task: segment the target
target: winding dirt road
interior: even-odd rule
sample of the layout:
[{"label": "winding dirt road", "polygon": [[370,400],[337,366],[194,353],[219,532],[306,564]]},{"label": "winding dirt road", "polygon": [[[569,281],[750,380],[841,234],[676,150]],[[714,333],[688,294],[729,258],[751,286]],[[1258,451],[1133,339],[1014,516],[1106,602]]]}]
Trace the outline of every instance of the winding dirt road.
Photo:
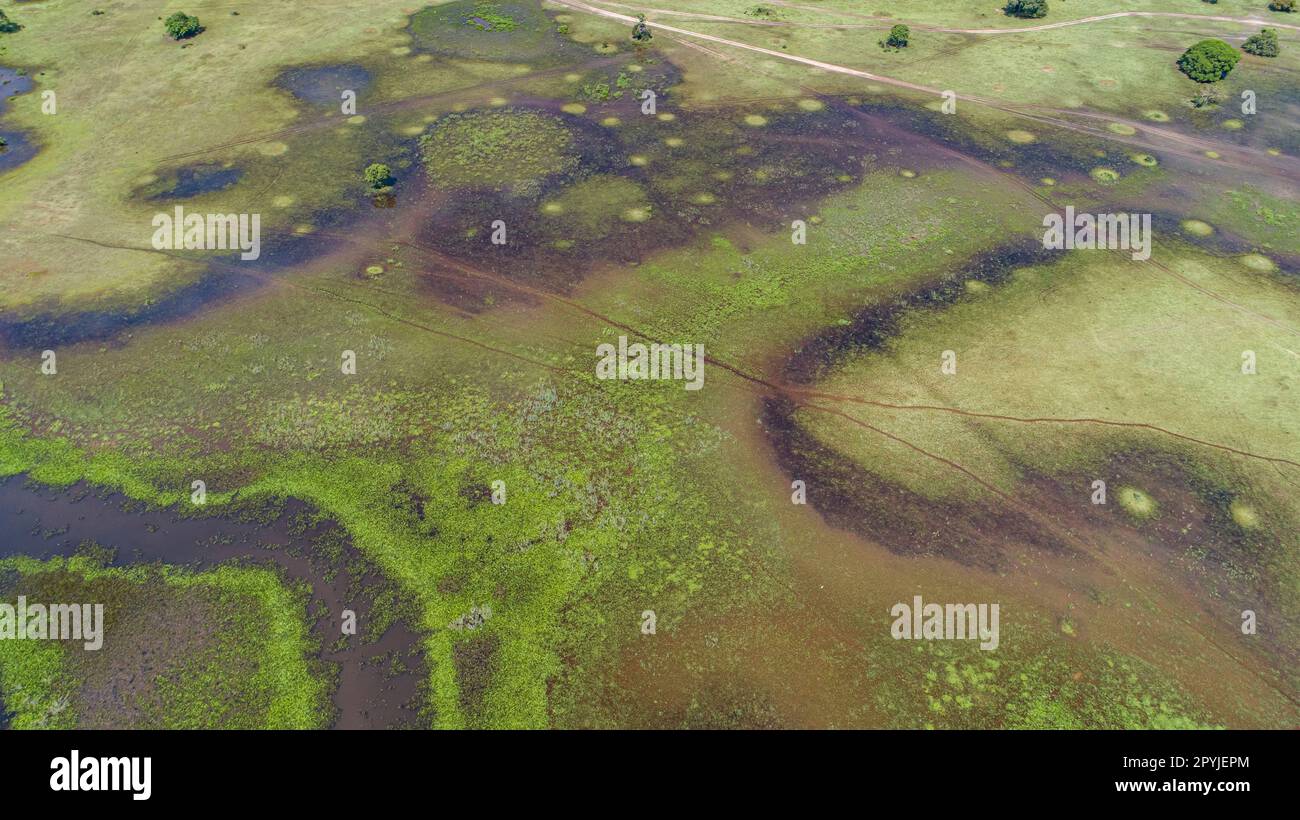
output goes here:
[{"label": "winding dirt road", "polygon": [[[1128,17],[1145,17],[1191,19],[1233,23],[1245,26],[1261,26],[1300,31],[1300,25],[1290,24],[1268,19],[1252,18],[1238,18],[1223,16],[1173,12],[1135,11],[1122,11],[1069,20],[1010,28],[956,28],[910,23],[910,28],[934,32],[979,35],[998,35],[1051,30]],[[895,18],[879,17],[806,6],[773,0],[775,5],[823,14],[840,14],[877,21],[865,24],[823,23],[809,23],[793,21],[750,19],[696,12],[633,6],[624,3],[608,2],[599,5],[638,10],[648,14],[689,18],[710,22],[721,22],[761,26],[848,29],[858,28],[885,29],[896,23],[904,21]]]},{"label": "winding dirt road", "polygon": [[[1070,20],[1010,28],[992,28],[970,29],[940,27],[916,24],[910,26],[919,30],[982,35],[995,35],[1058,29],[1125,17],[1149,17],[1191,19],[1234,23],[1247,26],[1265,26],[1300,31],[1300,25],[1277,22],[1272,19],[1244,18],[1176,12],[1134,11],[1121,11]],[[831,10],[789,3],[781,0],[770,0],[776,5],[820,13],[839,13],[864,19],[869,16],[848,12],[836,12]],[[880,27],[903,21],[890,18],[872,18],[880,20]],[[731,18],[739,22],[747,22],[737,18]]]},{"label": "winding dirt road", "polygon": [[1172,12],[1123,11],[1066,21],[1034,25],[1011,29],[1003,28],[968,29],[917,26],[929,30],[944,32],[985,35],[1006,34],[1057,29],[1124,17],[1155,17],[1203,20],[1234,23],[1245,26],[1266,26],[1300,31],[1300,25],[1281,23],[1272,20],[1253,18],[1235,18],[1222,16]]},{"label": "winding dirt road", "polygon": [[[848,75],[931,94],[940,95],[941,90],[838,65],[716,36],[656,23],[654,27],[658,30],[751,51],[786,60],[800,63],[829,72]],[[637,18],[576,0],[548,0],[559,6],[632,24],[637,23]]]},{"label": "winding dirt road", "polygon": [[[1220,153],[1220,161],[1257,171],[1262,168],[1292,178],[1300,178],[1300,174],[1292,162],[1280,157],[1273,157],[1261,150],[1184,135],[1172,130],[1155,127],[1151,123],[1130,121],[1123,118],[1094,112],[1065,110],[1036,105],[1016,105],[1003,100],[950,91],[739,41],[656,22],[653,30],[714,43],[804,65],[830,73],[846,75],[886,85],[936,96],[951,94],[954,98],[1003,111],[1013,115],[1150,149],[1174,150],[1190,157],[1212,150]],[[596,15],[630,24],[637,22],[635,17],[598,6],[584,0],[548,0],[553,4],[575,11]],[[1043,24],[1056,27],[1124,16],[1174,16],[1198,19],[1224,20],[1246,24],[1255,24],[1251,21],[1192,14],[1145,12],[1118,12],[1111,14],[1054,24]],[[1137,135],[1123,135],[1069,119],[1079,117],[1100,122],[1127,125],[1136,131]],[[1032,28],[1010,30],[1026,31]]]}]

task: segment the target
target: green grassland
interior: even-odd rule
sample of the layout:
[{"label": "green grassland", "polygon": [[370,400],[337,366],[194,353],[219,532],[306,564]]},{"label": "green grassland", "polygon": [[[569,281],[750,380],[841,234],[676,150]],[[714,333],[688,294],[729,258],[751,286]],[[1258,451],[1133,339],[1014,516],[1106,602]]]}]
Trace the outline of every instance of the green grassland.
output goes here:
[{"label": "green grassland", "polygon": [[[897,3],[874,12],[850,3],[797,4],[777,8],[776,23],[745,13],[762,3],[726,2],[661,4],[662,8],[749,21],[745,24],[649,12],[650,20],[802,57],[821,60],[936,88],[1002,99],[1018,105],[1082,106],[1111,111],[1172,104],[1196,85],[1168,67],[1188,45],[1209,35],[1241,40],[1259,27],[1206,19],[1127,17],[1043,31],[991,35],[926,30],[927,26],[952,29],[1015,29],[1123,11],[1148,11],[1259,19],[1284,25],[1296,25],[1289,15],[1263,12],[1262,3],[1221,2],[1214,8],[1181,0],[1150,0],[1120,5],[1104,0],[1085,0],[1059,5],[1043,20],[1019,21],[1001,14],[994,3]],[[782,65],[783,59],[759,56],[761,72],[751,72],[748,84],[775,93],[783,86],[792,90],[809,69]],[[1294,70],[1296,54],[1271,60],[1247,57],[1236,73],[1270,85],[1286,82],[1281,69]],[[910,45],[902,52],[883,52],[876,43],[895,21],[913,26]],[[1280,28],[1281,39],[1294,42],[1300,32]],[[818,83],[838,81],[832,74],[816,75]],[[783,79],[772,83],[768,71],[783,72]],[[625,8],[609,5],[610,10],[628,13]]]},{"label": "green grassland", "polygon": [[[866,355],[819,385],[824,391],[892,404],[959,407],[972,412],[1030,418],[1089,418],[1138,423],[1177,418],[1177,434],[1261,455],[1294,456],[1297,431],[1290,393],[1300,369],[1290,325],[1300,314],[1300,300],[1291,284],[1253,273],[1240,259],[1207,257],[1172,244],[1154,257],[1177,275],[1107,254],[1092,262],[1082,253],[1054,265],[1018,269],[1005,286],[975,289],[941,314],[919,314],[905,321],[898,338],[878,355]],[[886,428],[906,438],[926,440],[930,448],[964,464],[1004,490],[1013,485],[1021,469],[1059,470],[1088,461],[1090,450],[1083,441],[1049,449],[1038,436],[1111,439],[1117,433],[1090,427],[1028,426],[935,412],[864,408],[864,412],[881,413]],[[878,452],[858,455],[890,472],[890,479],[927,494],[986,491],[934,464],[918,464],[916,457]],[[940,353],[946,349],[957,353],[957,378],[940,371]],[[1147,431],[1131,433],[1179,449],[1196,445]],[[1242,352],[1256,351],[1258,373],[1242,374]]]},{"label": "green grassland", "polygon": [[[403,3],[371,4],[365,14],[337,5],[314,9],[310,25],[284,26],[288,3],[253,6],[233,17],[227,3],[196,3],[188,10],[204,21],[205,32],[179,44],[166,37],[152,9],[122,6],[95,17],[74,4],[38,4],[21,9],[24,31],[6,38],[2,58],[7,65],[24,68],[38,81],[35,92],[11,100],[5,121],[30,131],[43,149],[33,160],[6,175],[6,196],[0,204],[8,263],[4,268],[3,299],[9,309],[66,311],[90,303],[120,308],[137,306],[196,280],[203,273],[200,263],[151,252],[148,225],[158,206],[131,195],[192,157],[245,170],[240,183],[225,190],[183,202],[191,211],[261,212],[264,231],[289,232],[319,211],[355,201],[360,170],[403,123],[394,123],[391,130],[363,129],[367,108],[380,109],[397,95],[446,93],[510,76],[509,69],[489,63],[431,62],[412,52]],[[337,61],[389,68],[372,95],[361,95],[358,118],[342,116],[337,106],[324,112],[310,111],[272,83],[281,69]],[[40,90],[57,92],[58,114],[42,115]]]},{"label": "green grassland", "polygon": [[[58,347],[58,376],[41,374],[39,349],[8,348],[0,359],[0,473],[61,486],[84,480],[160,507],[188,503],[191,481],[204,479],[214,511],[251,499],[298,497],[343,526],[358,549],[417,602],[431,725],[444,728],[642,725],[1135,726],[1293,725],[1295,681],[1260,683],[1214,650],[1171,652],[1207,629],[1199,614],[1171,624],[1146,646],[1125,634],[1123,607],[1182,612],[1177,590],[1144,582],[1098,592],[1116,614],[1089,610],[1074,635],[1062,630],[1061,568],[1037,557],[1002,575],[931,558],[902,563],[871,536],[850,533],[789,502],[789,483],[756,423],[791,357],[818,335],[961,273],[979,255],[1035,241],[1043,213],[1055,206],[1170,200],[1219,232],[1160,240],[1153,266],[1083,253],[970,288],[955,304],[907,311],[885,350],[853,350],[820,380],[790,389],[1003,414],[1141,420],[1241,450],[1294,460],[1294,275],[1245,265],[1225,233],[1281,263],[1296,252],[1295,202],[1275,180],[1160,152],[1152,168],[1125,142],[963,102],[950,123],[911,93],[717,45],[730,62],[660,36],[638,51],[621,24],[555,5],[450,3],[419,12],[382,1],[365,10],[323,5],[306,26],[285,24],[286,4],[189,6],[208,29],[182,50],[147,10],[14,6],[26,30],[1,42],[0,64],[25,66],[60,95],[60,114],[41,116],[36,93],[12,101],[5,121],[32,131],[43,152],[3,178],[0,304],[6,318],[104,308],[127,312],[214,272],[201,259],[144,252],[154,195],[182,169],[205,163],[244,171],[233,186],[183,202],[193,209],[262,210],[265,232],[339,239],[342,246],[178,318]],[[979,40],[917,31],[906,54],[881,52],[875,30],[771,29],[673,17],[672,24],[963,93],[1132,118],[1156,107],[1176,115],[1170,128],[1197,129],[1167,45],[1238,27],[1189,21],[1116,21]],[[841,401],[843,409],[964,465],[1016,499],[1034,476],[1083,476],[1131,447],[1183,456],[1196,480],[1251,507],[1256,546],[1295,532],[1294,470],[1148,431],[979,420],[932,411],[893,411]],[[242,725],[319,725],[319,695],[285,590],[261,580],[255,599],[287,624],[238,656],[276,679],[256,685],[257,709],[221,718]],[[934,502],[988,501],[988,490],[900,445],[807,406],[793,416],[818,442],[882,481]],[[904,591],[934,580],[957,594],[1002,601],[1008,612],[1004,653],[893,642],[884,615]],[[596,381],[591,351],[622,334],[704,344],[713,362],[699,395],[670,384]],[[355,119],[296,99],[275,83],[288,68],[360,64],[372,78]],[[1016,25],[980,4],[896,4],[885,13],[921,25]],[[1294,543],[1280,541],[1253,570],[1294,619]],[[0,661],[2,680],[43,686],[70,662],[44,646]],[[53,572],[187,590],[209,575],[76,565]],[[393,215],[371,208],[359,172],[371,161],[391,162],[398,179]],[[149,720],[193,726],[198,695],[181,688],[160,693]],[[1256,74],[1247,60],[1236,71],[1264,97],[1297,67],[1290,53]],[[492,251],[482,202],[501,210],[523,250]],[[820,712],[800,712],[803,691],[754,671],[772,665],[807,683]],[[641,116],[627,87],[659,90],[661,119]],[[740,16],[747,5],[671,3],[678,10]],[[1103,163],[1124,169],[1118,184],[1098,183],[1087,171]],[[939,352],[958,351],[959,378],[939,377]],[[1070,0],[1070,15],[1104,13],[1116,4]],[[472,632],[451,625],[485,606],[493,615]],[[825,16],[781,6],[779,19],[814,22]],[[1259,374],[1239,375],[1244,349],[1257,351]],[[644,609],[658,613],[658,636],[639,633]],[[1247,685],[1224,696],[1209,669]],[[1168,507],[1167,487],[1128,480]],[[807,223],[807,245],[789,241],[794,219]],[[209,588],[251,595],[234,576]],[[357,353],[356,375],[340,371],[344,350]],[[1061,179],[1043,184],[1041,169],[1059,160]],[[1246,6],[1224,1],[1211,11],[1235,17]],[[835,577],[863,577],[861,589],[835,587]],[[1007,138],[1010,129],[1032,130],[1032,145]],[[803,554],[827,557],[830,569],[807,567]],[[492,26],[465,23],[489,5]]]}]

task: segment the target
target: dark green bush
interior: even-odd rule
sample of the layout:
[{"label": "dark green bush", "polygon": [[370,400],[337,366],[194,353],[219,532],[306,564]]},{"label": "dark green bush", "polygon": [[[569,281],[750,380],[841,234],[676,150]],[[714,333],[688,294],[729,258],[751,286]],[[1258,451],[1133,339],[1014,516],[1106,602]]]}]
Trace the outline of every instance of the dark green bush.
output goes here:
[{"label": "dark green bush", "polygon": [[1198,42],[1188,49],[1178,60],[1178,66],[1189,78],[1202,83],[1212,83],[1225,78],[1240,59],[1240,54],[1228,44],[1220,40],[1209,39]]},{"label": "dark green bush", "polygon": [[196,36],[204,30],[198,18],[182,12],[176,12],[167,18],[164,23],[167,32],[175,41]]},{"label": "dark green bush", "polygon": [[1277,57],[1280,51],[1278,37],[1275,29],[1261,29],[1258,34],[1252,35],[1243,45],[1242,50],[1253,55],[1264,57]]},{"label": "dark green bush", "polygon": [[1047,0],[1009,0],[1003,8],[1004,13],[1008,15],[1023,18],[1040,18],[1045,17],[1048,11],[1048,5]]}]

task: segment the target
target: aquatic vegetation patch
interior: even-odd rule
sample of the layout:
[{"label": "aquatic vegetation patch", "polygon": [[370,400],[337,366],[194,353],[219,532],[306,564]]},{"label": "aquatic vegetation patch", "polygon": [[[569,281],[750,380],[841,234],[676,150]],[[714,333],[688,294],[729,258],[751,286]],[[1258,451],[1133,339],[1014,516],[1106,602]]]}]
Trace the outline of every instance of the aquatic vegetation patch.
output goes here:
[{"label": "aquatic vegetation patch", "polygon": [[434,185],[441,187],[483,188],[526,196],[537,194],[549,178],[572,172],[579,166],[573,135],[562,122],[544,113],[517,109],[447,115],[432,125],[427,133],[420,138],[421,159]]},{"label": "aquatic vegetation patch", "polygon": [[[1197,708],[1184,689],[1142,660],[1110,650],[1077,651],[1056,643],[1043,643],[1029,632],[1021,648],[1009,649],[995,658],[956,642],[913,644],[905,664],[916,671],[911,675],[898,672],[881,681],[877,699],[900,728],[1133,729],[1214,729],[1214,721]],[[901,680],[921,682],[910,690],[897,682]]]},{"label": "aquatic vegetation patch", "polygon": [[650,210],[650,202],[645,188],[633,179],[614,175],[596,175],[561,190],[557,196],[547,201],[542,207],[544,213],[553,213],[556,217],[556,233],[584,240],[597,240],[603,238],[616,229],[618,217],[632,209]]},{"label": "aquatic vegetation patch", "polygon": [[582,50],[558,32],[549,15],[536,2],[486,2],[482,0],[459,0],[453,2],[424,8],[410,17],[409,29],[415,50],[427,53],[458,58],[512,62],[555,64],[572,58]]},{"label": "aquatic vegetation patch", "polygon": [[[30,601],[104,602],[105,644],[98,650],[87,650],[74,641],[0,640],[0,695],[14,728],[132,727],[143,728],[321,728],[329,716],[327,686],[309,659],[315,650],[305,622],[305,592],[285,586],[271,569],[225,566],[200,573],[156,564],[128,568],[106,568],[93,553],[44,561],[21,557],[0,559],[0,597],[12,604],[20,594]],[[132,696],[123,700],[117,691],[128,690]]]},{"label": "aquatic vegetation patch", "polygon": [[490,3],[479,3],[475,8],[472,14],[466,18],[466,22],[478,29],[484,31],[513,31],[518,25],[514,18],[500,13],[495,5]]},{"label": "aquatic vegetation patch", "polygon": [[[736,221],[766,221],[778,226],[792,204],[809,201],[829,191],[846,188],[860,178],[868,155],[865,147],[845,151],[832,140],[854,126],[841,112],[798,110],[770,118],[761,130],[744,126],[741,116],[709,116],[684,111],[667,121],[631,113],[616,130],[600,125],[594,112],[563,117],[525,108],[448,115],[434,123],[420,148],[435,186],[477,185],[482,194],[454,198],[432,215],[421,232],[427,242],[479,269],[563,291],[580,279],[589,267],[604,261],[636,262],[658,249],[683,244],[714,226]],[[512,297],[508,288],[487,284],[482,280],[431,284],[440,294],[469,309]],[[484,252],[496,219],[508,226],[509,240]],[[530,139],[540,144],[518,160],[515,155]],[[704,177],[717,181],[702,187]]]}]

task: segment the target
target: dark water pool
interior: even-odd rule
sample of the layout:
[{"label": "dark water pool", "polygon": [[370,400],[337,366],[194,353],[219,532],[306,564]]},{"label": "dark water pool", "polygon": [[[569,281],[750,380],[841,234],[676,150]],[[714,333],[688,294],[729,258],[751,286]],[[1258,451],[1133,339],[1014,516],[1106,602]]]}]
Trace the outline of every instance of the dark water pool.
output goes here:
[{"label": "dark water pool", "polygon": [[84,540],[115,549],[114,566],[157,561],[200,569],[230,561],[248,561],[276,566],[289,578],[311,584],[311,610],[325,612],[313,625],[314,635],[321,640],[321,660],[338,666],[339,674],[333,700],[338,712],[334,728],[387,728],[414,724],[421,664],[409,664],[406,672],[393,676],[375,659],[394,652],[405,655],[418,645],[419,636],[401,622],[395,623],[376,642],[365,644],[356,635],[342,651],[331,646],[340,635],[340,613],[347,608],[357,612],[359,624],[365,624],[372,606],[370,576],[353,577],[358,571],[355,551],[331,561],[310,548],[311,538],[320,534],[320,524],[299,534],[292,522],[307,507],[294,501],[270,524],[216,517],[190,518],[168,510],[132,510],[122,496],[97,494],[81,484],[64,490],[39,487],[17,476],[0,482],[0,518],[6,531],[0,542],[0,557],[26,555],[40,559],[74,554]]},{"label": "dark water pool", "polygon": [[275,84],[302,100],[316,106],[337,107],[342,104],[342,93],[348,89],[359,94],[370,86],[371,80],[370,73],[360,65],[340,64],[315,67],[294,68],[282,72],[276,80]]}]

